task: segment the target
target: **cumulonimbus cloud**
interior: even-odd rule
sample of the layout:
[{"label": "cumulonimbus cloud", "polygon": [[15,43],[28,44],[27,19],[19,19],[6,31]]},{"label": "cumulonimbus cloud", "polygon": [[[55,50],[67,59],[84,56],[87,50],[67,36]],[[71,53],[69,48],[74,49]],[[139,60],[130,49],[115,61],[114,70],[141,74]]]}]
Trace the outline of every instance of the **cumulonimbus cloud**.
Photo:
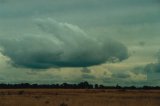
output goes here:
[{"label": "cumulonimbus cloud", "polygon": [[160,49],[156,54],[155,52],[155,56],[154,54],[156,60],[157,61],[155,61],[144,66],[144,69],[143,69],[146,74],[147,74],[147,78],[148,80],[153,82],[154,80],[157,84],[160,82],[157,83],[158,80],[159,82],[160,68]]},{"label": "cumulonimbus cloud", "polygon": [[160,73],[160,50],[157,54],[156,52],[156,56],[157,62],[148,64],[144,67],[144,71],[148,73]]},{"label": "cumulonimbus cloud", "polygon": [[127,48],[122,44],[116,41],[106,38],[99,38],[92,36],[87,35],[84,31],[77,26],[71,24],[58,22],[52,19],[40,19],[36,20],[35,25],[38,26],[40,33],[38,34],[29,34],[19,35],[5,36],[1,36],[0,42],[0,46],[1,46],[3,50],[2,51],[3,55],[4,55],[10,58],[13,64],[13,65],[21,67],[32,68],[36,68],[40,69],[40,68],[63,67],[86,67],[94,65],[98,65],[104,63],[114,57],[121,61],[127,58],[128,56]]}]

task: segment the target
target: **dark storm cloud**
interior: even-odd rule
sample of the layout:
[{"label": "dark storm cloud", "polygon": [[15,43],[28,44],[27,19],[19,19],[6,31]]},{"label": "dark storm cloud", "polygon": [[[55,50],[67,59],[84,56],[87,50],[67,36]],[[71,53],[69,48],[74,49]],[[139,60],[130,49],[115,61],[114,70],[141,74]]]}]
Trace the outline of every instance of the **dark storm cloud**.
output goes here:
[{"label": "dark storm cloud", "polygon": [[150,64],[149,64],[144,68],[145,72],[148,72],[151,73],[149,72],[153,73],[151,72],[160,73],[160,63],[152,63]]},{"label": "dark storm cloud", "polygon": [[156,58],[157,58],[157,62],[156,63],[152,63],[145,66],[144,71],[147,72],[151,72],[160,73],[160,50],[158,53],[157,51]]},{"label": "dark storm cloud", "polygon": [[40,30],[39,29],[39,34],[30,34],[18,35],[2,36],[1,34],[0,44],[2,48],[2,53],[7,56],[11,59],[13,65],[18,67],[35,68],[42,69],[54,67],[85,67],[102,64],[109,60],[110,58],[114,57],[121,61],[127,58],[128,58],[128,54],[127,49],[124,45],[120,43],[104,37],[104,38],[99,39],[92,36],[87,35],[86,33],[77,26],[71,24],[58,22],[52,19],[42,20],[44,19],[40,19],[36,21],[36,25]]}]

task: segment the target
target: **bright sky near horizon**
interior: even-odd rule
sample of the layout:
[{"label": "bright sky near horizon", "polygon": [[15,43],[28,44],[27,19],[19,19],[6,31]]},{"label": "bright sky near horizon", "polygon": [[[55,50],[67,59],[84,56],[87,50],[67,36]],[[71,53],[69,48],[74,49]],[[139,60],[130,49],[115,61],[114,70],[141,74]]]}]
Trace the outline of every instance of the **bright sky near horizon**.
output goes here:
[{"label": "bright sky near horizon", "polygon": [[87,81],[91,83],[97,83],[107,85],[134,85],[138,86],[147,85],[159,85],[160,83],[160,26],[160,0],[0,0],[0,83],[20,83],[24,82],[33,83],[61,83],[66,82],[71,83],[75,83],[83,81]]}]

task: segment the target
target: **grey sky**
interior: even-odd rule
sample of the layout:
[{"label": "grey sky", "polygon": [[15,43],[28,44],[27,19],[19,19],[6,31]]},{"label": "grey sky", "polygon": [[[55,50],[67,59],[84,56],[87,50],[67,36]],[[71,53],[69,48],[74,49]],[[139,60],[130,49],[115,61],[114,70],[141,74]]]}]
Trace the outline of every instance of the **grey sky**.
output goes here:
[{"label": "grey sky", "polygon": [[[0,0],[0,45],[1,49],[0,64],[0,82],[12,82],[10,83],[18,82],[53,83],[66,81],[69,82],[75,82],[84,81],[83,76],[86,81],[88,76],[88,81],[94,83],[113,84],[118,83],[123,84],[127,83],[138,85],[149,84],[153,78],[147,78],[147,75],[144,71],[144,67],[151,63],[158,65],[156,55],[160,49],[159,45],[160,35],[160,0]],[[28,56],[32,56],[33,51],[28,53],[29,46],[38,48],[36,53],[34,50],[34,55],[40,55],[39,60],[35,59],[32,65],[38,62],[38,65],[44,66],[45,61],[47,65],[54,62],[46,58],[52,57],[48,54],[44,55],[42,51],[47,51],[52,50],[51,54],[55,53],[53,48],[60,47],[62,51],[69,54],[65,57],[64,55],[63,60],[67,61],[67,58],[75,63],[78,55],[73,55],[77,50],[80,58],[82,51],[85,55],[90,52],[83,52],[87,50],[91,51],[89,58],[83,57],[81,62],[85,64],[86,60],[92,62],[106,56],[104,55],[111,56],[108,52],[113,53],[113,51],[120,53],[112,55],[120,59],[125,55],[127,56],[116,63],[110,63],[111,61],[101,62],[95,66],[88,67],[90,73],[85,74],[81,71],[83,67],[74,68],[71,64],[69,68],[63,67],[44,69],[35,69],[23,67],[13,66],[12,62],[21,63],[20,66],[24,66],[32,61],[32,59],[24,60]],[[56,38],[51,37],[60,31],[60,29],[62,38],[71,42],[71,48],[74,48],[71,53],[69,49],[70,46],[56,46]],[[57,30],[57,26],[50,25],[52,22],[46,22],[47,19],[54,20],[58,23],[62,23],[73,28],[74,29],[67,32],[64,27]],[[113,49],[102,50],[102,46],[98,46],[98,42],[104,42],[108,43],[111,38],[113,42],[111,45]],[[85,33],[88,38],[84,38],[82,34],[78,34],[79,38],[75,37],[77,29],[78,29]],[[78,45],[81,45],[80,40],[87,40],[81,46],[85,47],[88,49],[83,49],[79,46],[75,49],[73,41]],[[122,52],[123,48],[115,45],[120,44],[127,48],[130,56],[128,58],[126,52]],[[37,23],[37,20],[41,20],[46,23],[42,25],[44,29],[40,28]],[[123,76],[128,76],[121,79],[119,83],[118,76]],[[37,74],[26,74],[33,71]],[[76,76],[71,79],[70,75]],[[63,63],[58,63],[61,67]],[[91,78],[93,78],[95,82],[92,82]],[[54,45],[51,45],[51,39]],[[65,35],[66,33],[70,35],[70,36]],[[36,45],[41,44],[41,47]],[[152,77],[155,75],[151,73]],[[54,31],[51,34],[50,31]],[[66,57],[70,55],[70,58]],[[100,53],[99,56],[96,54]],[[94,44],[93,39],[95,39]],[[43,41],[43,43],[39,43]]]}]

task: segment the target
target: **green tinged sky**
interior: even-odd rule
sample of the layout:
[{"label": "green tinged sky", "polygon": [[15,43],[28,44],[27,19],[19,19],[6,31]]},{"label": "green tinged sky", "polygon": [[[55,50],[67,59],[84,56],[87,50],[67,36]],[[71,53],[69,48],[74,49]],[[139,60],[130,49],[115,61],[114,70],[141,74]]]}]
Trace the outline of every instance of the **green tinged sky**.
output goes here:
[{"label": "green tinged sky", "polygon": [[24,82],[33,83],[61,83],[66,82],[71,83],[75,83],[83,81],[87,81],[91,83],[97,83],[107,85],[114,85],[118,84],[123,85],[134,85],[138,86],[147,85],[159,85],[160,83],[160,37],[160,0],[0,0],[0,83],[20,83]]}]

